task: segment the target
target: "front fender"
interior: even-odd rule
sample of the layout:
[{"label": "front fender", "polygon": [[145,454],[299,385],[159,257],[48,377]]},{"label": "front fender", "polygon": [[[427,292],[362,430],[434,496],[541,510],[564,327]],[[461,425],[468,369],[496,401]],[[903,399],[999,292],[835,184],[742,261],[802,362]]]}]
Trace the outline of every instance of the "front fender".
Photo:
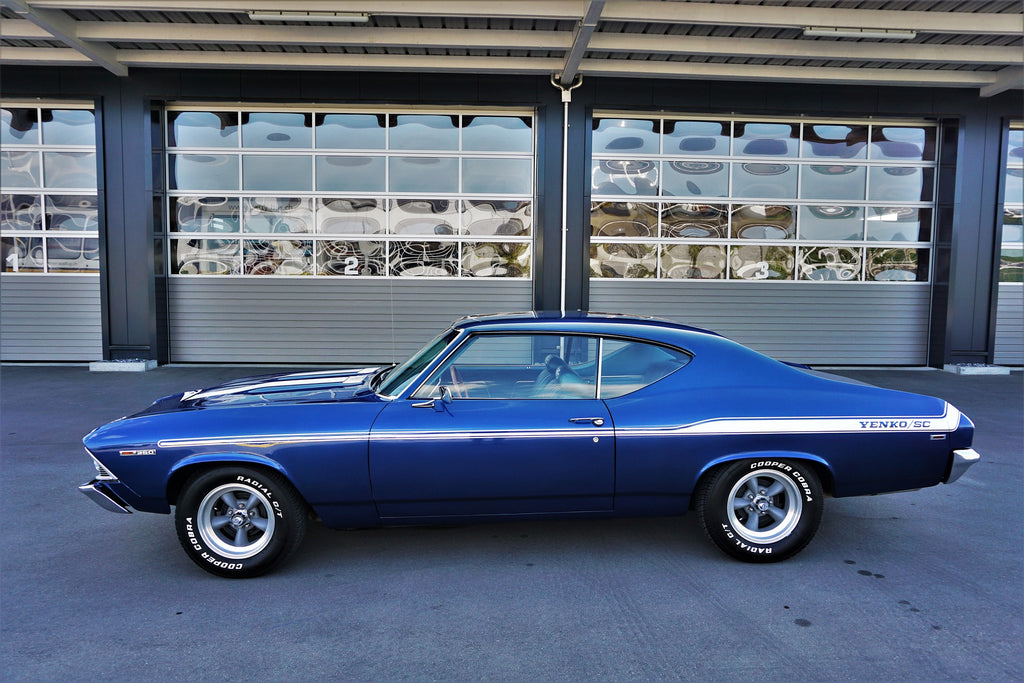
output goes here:
[{"label": "front fender", "polygon": [[195,467],[207,465],[229,464],[236,465],[252,465],[269,468],[279,473],[290,480],[288,473],[281,464],[267,457],[245,452],[219,452],[199,454],[187,457],[176,462],[169,470],[166,486],[168,504],[175,504],[180,489],[191,472]]}]

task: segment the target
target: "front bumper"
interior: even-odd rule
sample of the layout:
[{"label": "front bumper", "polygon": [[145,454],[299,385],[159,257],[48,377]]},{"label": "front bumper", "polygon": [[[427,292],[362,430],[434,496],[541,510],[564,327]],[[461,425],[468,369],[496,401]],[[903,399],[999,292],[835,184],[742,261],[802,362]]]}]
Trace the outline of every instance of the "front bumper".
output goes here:
[{"label": "front bumper", "polygon": [[110,486],[112,482],[108,480],[95,479],[77,488],[77,489],[104,509],[113,512],[130,514],[131,511],[123,499],[112,490]]},{"label": "front bumper", "polygon": [[945,483],[949,484],[954,482],[958,479],[974,464],[980,460],[981,455],[972,448],[954,450],[951,455],[951,460],[948,474],[944,480]]}]

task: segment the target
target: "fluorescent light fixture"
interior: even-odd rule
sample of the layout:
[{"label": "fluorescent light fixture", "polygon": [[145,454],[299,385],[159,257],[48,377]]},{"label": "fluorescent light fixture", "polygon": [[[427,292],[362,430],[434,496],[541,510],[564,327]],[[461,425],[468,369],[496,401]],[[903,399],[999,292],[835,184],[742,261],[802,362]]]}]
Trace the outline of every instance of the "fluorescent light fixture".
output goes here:
[{"label": "fluorescent light fixture", "polygon": [[910,40],[916,38],[917,32],[912,30],[890,29],[839,28],[831,27],[819,27],[809,26],[804,28],[803,35],[807,37],[848,38],[880,39],[887,40]]},{"label": "fluorescent light fixture", "polygon": [[369,15],[364,13],[328,12],[280,11],[250,11],[246,13],[252,21],[308,22],[327,23],[364,23],[369,21]]}]

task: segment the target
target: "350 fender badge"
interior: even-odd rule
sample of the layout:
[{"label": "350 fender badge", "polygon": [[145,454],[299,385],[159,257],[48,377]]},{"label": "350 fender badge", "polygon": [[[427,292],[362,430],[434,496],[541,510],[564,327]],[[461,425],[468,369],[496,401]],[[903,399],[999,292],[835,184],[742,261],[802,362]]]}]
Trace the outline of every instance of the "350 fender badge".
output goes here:
[{"label": "350 fender badge", "polygon": [[140,450],[122,450],[118,452],[122,456],[139,456],[156,455],[156,449],[142,449]]}]

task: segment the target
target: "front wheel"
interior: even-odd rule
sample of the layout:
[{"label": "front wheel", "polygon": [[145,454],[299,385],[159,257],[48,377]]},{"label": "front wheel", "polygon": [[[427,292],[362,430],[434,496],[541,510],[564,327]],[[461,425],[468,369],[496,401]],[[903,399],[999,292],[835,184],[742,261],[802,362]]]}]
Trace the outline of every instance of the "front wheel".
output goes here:
[{"label": "front wheel", "polygon": [[191,560],[207,571],[220,576],[243,578],[257,576],[284,562],[298,547],[305,533],[308,515],[305,504],[292,487],[280,475],[242,467],[224,467],[197,473],[184,486],[175,510],[175,522],[180,543]]},{"label": "front wheel", "polygon": [[695,503],[703,529],[710,539],[724,552],[743,561],[764,563],[784,560],[796,554],[810,542],[818,528],[823,510],[822,489],[817,477],[805,463],[786,460],[745,460],[723,466],[704,479],[697,491]]}]

